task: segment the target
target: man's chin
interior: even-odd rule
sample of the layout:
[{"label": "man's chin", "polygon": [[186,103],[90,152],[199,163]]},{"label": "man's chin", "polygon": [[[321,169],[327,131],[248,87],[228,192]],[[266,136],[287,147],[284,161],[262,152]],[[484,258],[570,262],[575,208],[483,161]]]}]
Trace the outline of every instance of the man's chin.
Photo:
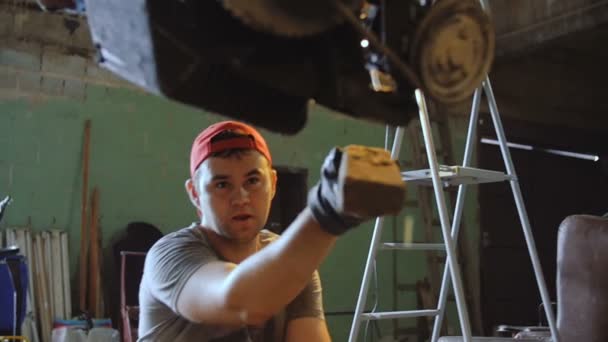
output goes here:
[{"label": "man's chin", "polygon": [[231,239],[236,240],[240,242],[249,242],[254,240],[262,229],[252,225],[253,226],[249,226],[243,227],[244,226],[233,227],[229,235]]}]

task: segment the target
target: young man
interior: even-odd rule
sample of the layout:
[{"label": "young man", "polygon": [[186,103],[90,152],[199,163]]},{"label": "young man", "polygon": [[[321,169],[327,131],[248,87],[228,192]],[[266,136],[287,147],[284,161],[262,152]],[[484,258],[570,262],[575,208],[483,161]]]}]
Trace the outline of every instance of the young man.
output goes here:
[{"label": "young man", "polygon": [[140,313],[139,336],[141,341],[177,342],[182,341],[283,341],[292,342],[331,341],[323,315],[320,281],[316,270],[330,251],[340,234],[357,225],[364,219],[345,215],[336,210],[337,178],[341,155],[340,149],[334,149],[328,156],[321,170],[321,180],[310,192],[307,206],[280,237],[262,229],[268,217],[271,201],[275,194],[277,177],[266,142],[255,129],[242,123],[227,120],[208,127],[195,139],[191,152],[191,178],[186,181],[186,189],[200,217],[200,222],[164,237],[155,244],[147,255],[139,296]]}]

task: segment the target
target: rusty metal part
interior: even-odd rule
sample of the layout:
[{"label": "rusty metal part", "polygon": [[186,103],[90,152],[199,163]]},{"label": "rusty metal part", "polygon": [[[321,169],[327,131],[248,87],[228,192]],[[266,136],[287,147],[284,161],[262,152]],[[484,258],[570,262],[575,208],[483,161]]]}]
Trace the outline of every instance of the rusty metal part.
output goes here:
[{"label": "rusty metal part", "polygon": [[441,0],[436,3],[418,26],[413,41],[410,58],[411,63],[419,73],[425,93],[441,103],[453,103],[467,99],[482,82],[489,70],[494,58],[495,40],[494,29],[490,19],[475,0]]},{"label": "rusty metal part", "polygon": [[[370,79],[361,50],[359,34],[344,23],[319,34],[305,37],[291,38],[251,29],[222,6],[221,1],[179,0],[86,0],[87,18],[101,66],[151,92],[188,105],[254,124],[282,134],[296,134],[306,125],[309,99],[344,115],[394,126],[405,126],[418,111],[407,83],[401,83],[397,92],[375,92],[369,87]],[[349,10],[352,15],[357,11]]]},{"label": "rusty metal part", "polygon": [[370,68],[369,70],[372,89],[377,92],[382,92],[391,93],[397,91],[397,84],[394,78],[388,73],[382,71],[377,68]]},{"label": "rusty metal part", "polygon": [[[306,1],[298,0],[223,0],[221,5],[245,24],[253,29],[278,35],[293,37],[307,36],[320,33],[329,29],[342,22],[343,18],[337,14],[330,3],[325,0],[310,0]],[[361,8],[363,0],[339,0],[346,6],[352,10]]]},{"label": "rusty metal part", "polygon": [[340,211],[364,217],[370,217],[383,216],[389,214],[396,214],[403,208],[405,199],[405,184],[402,179],[398,165],[391,157],[389,152],[385,149],[356,145],[347,145],[343,150],[338,180],[339,188],[343,190],[343,194],[338,199],[338,206]]},{"label": "rusty metal part", "polygon": [[330,0],[330,1],[350,25],[363,37],[368,39],[370,46],[376,49],[387,57],[397,70],[397,71],[401,73],[410,84],[416,88],[421,88],[421,82],[417,74],[411,69],[409,65],[402,61],[394,51],[380,41],[376,34],[365,29],[361,24],[359,20],[352,12],[352,11],[339,0]]}]

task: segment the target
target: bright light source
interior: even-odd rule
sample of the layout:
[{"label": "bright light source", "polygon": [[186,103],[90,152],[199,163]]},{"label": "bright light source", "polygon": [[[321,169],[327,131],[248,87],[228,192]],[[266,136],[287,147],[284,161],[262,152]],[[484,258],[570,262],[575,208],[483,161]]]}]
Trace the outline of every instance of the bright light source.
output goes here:
[{"label": "bright light source", "polygon": [[544,149],[545,152],[557,155],[575,158],[594,161],[595,162],[599,161],[599,156],[595,155],[586,154],[582,153],[578,153],[566,151],[551,149]]},{"label": "bright light source", "polygon": [[[514,143],[509,143],[508,141],[507,146],[513,148],[527,150],[533,150],[533,147],[529,145],[520,144]],[[482,143],[494,145],[499,145],[498,141],[494,139],[482,138],[481,141]]]},{"label": "bright light source", "polygon": [[[593,161],[596,162],[600,160],[599,156],[595,155],[573,152],[561,150],[554,149],[550,149],[535,147],[528,145],[507,142],[507,146],[513,148],[527,150],[534,150],[556,155]],[[481,138],[481,143],[493,145],[499,145],[498,140],[485,138]]]},{"label": "bright light source", "polygon": [[362,39],[360,43],[361,47],[366,48],[369,46],[369,41],[366,39]]}]

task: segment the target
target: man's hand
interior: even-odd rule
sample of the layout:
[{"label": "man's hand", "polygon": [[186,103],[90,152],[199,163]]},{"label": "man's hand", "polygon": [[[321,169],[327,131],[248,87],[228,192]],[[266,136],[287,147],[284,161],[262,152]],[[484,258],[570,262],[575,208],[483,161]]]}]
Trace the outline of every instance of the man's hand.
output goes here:
[{"label": "man's hand", "polygon": [[309,191],[308,204],[315,218],[323,229],[335,235],[341,234],[370,218],[387,214],[395,214],[402,208],[405,197],[405,184],[401,179],[399,168],[395,161],[391,160],[389,152],[383,149],[352,145],[343,148],[335,148],[330,151],[321,168],[321,174],[319,182]]},{"label": "man's hand", "polygon": [[338,187],[338,176],[343,152],[341,148],[337,147],[332,149],[326,158],[321,168],[321,173],[319,182],[309,191],[308,200],[308,204],[312,212],[314,217],[323,229],[333,234],[338,235],[343,233],[352,227],[359,225],[363,221],[355,216],[346,215],[338,211],[338,202],[342,192]]}]

